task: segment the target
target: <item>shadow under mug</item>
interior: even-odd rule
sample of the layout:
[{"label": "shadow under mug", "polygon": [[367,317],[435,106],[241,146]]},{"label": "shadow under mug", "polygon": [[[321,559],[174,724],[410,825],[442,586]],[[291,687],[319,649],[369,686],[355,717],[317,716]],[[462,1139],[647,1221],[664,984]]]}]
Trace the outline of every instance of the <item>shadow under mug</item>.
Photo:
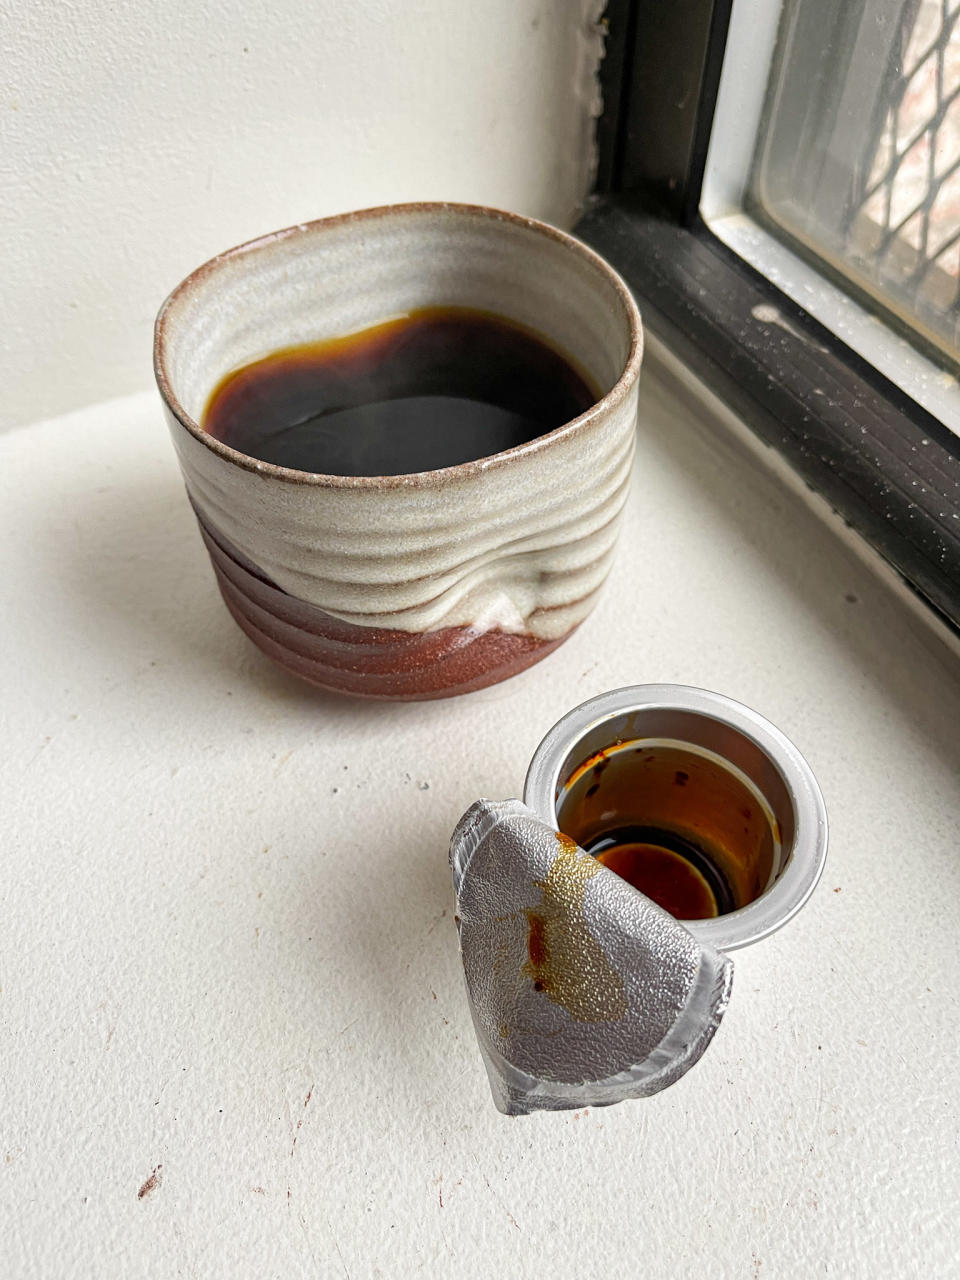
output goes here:
[{"label": "shadow under mug", "polygon": [[[444,697],[492,685],[543,658],[589,614],[611,563],[633,457],[642,337],[639,313],[629,291],[609,265],[576,239],[540,222],[487,208],[448,204],[411,204],[372,209],[288,228],[227,251],[199,268],[176,288],[158,313],[154,369],[183,476],[227,607],[242,629],[264,652],[294,673],[322,687],[355,695],[407,699]],[[291,470],[241,454],[204,431],[201,422],[208,397],[226,373],[278,349],[355,332],[425,306],[469,306],[533,329],[586,373],[603,395],[579,417],[532,441],[493,456],[434,471],[380,477],[322,475]]]}]

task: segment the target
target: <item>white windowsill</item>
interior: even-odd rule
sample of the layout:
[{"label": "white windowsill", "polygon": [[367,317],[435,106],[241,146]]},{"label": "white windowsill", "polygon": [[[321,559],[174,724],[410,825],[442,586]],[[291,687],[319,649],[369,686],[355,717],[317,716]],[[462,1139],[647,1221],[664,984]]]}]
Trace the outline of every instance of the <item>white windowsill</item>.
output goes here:
[{"label": "white windowsill", "polygon": [[[955,1255],[955,1231],[944,1209],[959,1193],[956,945],[960,929],[960,683],[956,649],[887,569],[653,341],[644,378],[637,468],[617,563],[595,615],[547,661],[505,685],[447,703],[360,704],[310,691],[270,665],[237,630],[219,601],[153,393],[117,400],[0,437],[8,523],[2,578],[6,622],[4,927],[0,939],[0,1074],[6,1084],[0,1214],[18,1224],[9,1274],[57,1274],[71,1258],[86,1275],[305,1274],[598,1277],[643,1270],[657,1276],[945,1275]],[[733,1003],[712,1048],[691,1074],[658,1098],[605,1110],[507,1121],[493,1110],[462,990],[445,844],[457,817],[475,797],[517,795],[536,741],[565,709],[607,688],[651,680],[715,688],[758,708],[799,744],[821,781],[832,823],[826,878],[801,916],[774,938],[736,955]]]}]

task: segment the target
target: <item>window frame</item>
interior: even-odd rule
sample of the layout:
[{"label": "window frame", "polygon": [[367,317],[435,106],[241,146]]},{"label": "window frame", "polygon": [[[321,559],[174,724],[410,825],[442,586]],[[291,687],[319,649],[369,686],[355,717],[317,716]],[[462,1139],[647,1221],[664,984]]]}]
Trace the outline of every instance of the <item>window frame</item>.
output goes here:
[{"label": "window frame", "polygon": [[635,292],[647,325],[819,494],[868,541],[939,615],[960,631],[960,438],[713,234],[700,216],[700,199],[733,0],[683,0],[672,6],[657,0],[610,0],[606,13],[607,41],[601,72],[604,111],[598,125],[597,190],[575,231],[612,262]]}]

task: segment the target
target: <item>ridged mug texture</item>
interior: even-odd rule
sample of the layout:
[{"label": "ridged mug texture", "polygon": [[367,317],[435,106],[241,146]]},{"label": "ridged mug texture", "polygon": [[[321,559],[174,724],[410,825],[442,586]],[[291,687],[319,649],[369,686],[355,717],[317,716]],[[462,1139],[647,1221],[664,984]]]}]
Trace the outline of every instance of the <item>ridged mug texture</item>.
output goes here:
[{"label": "ridged mug texture", "polygon": [[[260,647],[297,674],[326,687],[371,696],[435,698],[496,682],[544,656],[584,620],[609,569],[633,459],[641,336],[635,304],[612,268],[571,237],[529,219],[470,206],[416,205],[370,210],[287,229],[227,252],[199,269],[174,291],[157,318],[156,373],[180,466],[226,602],[235,619]],[[228,371],[281,347],[348,333],[427,305],[463,306],[489,311],[535,330],[572,359],[602,393],[596,405],[572,422],[511,451],[441,470],[394,477],[336,477],[296,472],[239,454],[203,431],[200,422],[211,390]]]}]

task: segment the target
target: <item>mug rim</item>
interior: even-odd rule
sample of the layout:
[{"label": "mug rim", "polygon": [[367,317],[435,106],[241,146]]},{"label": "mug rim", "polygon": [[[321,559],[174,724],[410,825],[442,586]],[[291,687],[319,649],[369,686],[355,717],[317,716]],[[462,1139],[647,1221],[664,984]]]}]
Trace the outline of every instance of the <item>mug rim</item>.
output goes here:
[{"label": "mug rim", "polygon": [[[637,381],[643,353],[642,321],[635,300],[619,274],[605,260],[576,237],[537,219],[488,206],[451,202],[410,202],[377,206],[297,224],[251,239],[215,255],[186,276],[170,293],[161,306],[155,322],[153,356],[155,378],[166,407],[182,427],[209,450],[234,466],[288,483],[334,489],[396,489],[425,486],[472,477],[490,469],[536,453],[558,441],[581,433],[600,417],[623,402]],[[508,450],[439,469],[394,475],[348,476],[298,470],[259,460],[227,445],[206,431],[188,414],[171,387],[166,368],[170,315],[177,302],[228,260],[252,253],[283,240],[313,236],[334,226],[395,215],[435,213],[439,212],[511,223],[558,242],[575,253],[613,286],[630,329],[630,347],[623,370],[612,387],[583,413],[547,433]]]}]

